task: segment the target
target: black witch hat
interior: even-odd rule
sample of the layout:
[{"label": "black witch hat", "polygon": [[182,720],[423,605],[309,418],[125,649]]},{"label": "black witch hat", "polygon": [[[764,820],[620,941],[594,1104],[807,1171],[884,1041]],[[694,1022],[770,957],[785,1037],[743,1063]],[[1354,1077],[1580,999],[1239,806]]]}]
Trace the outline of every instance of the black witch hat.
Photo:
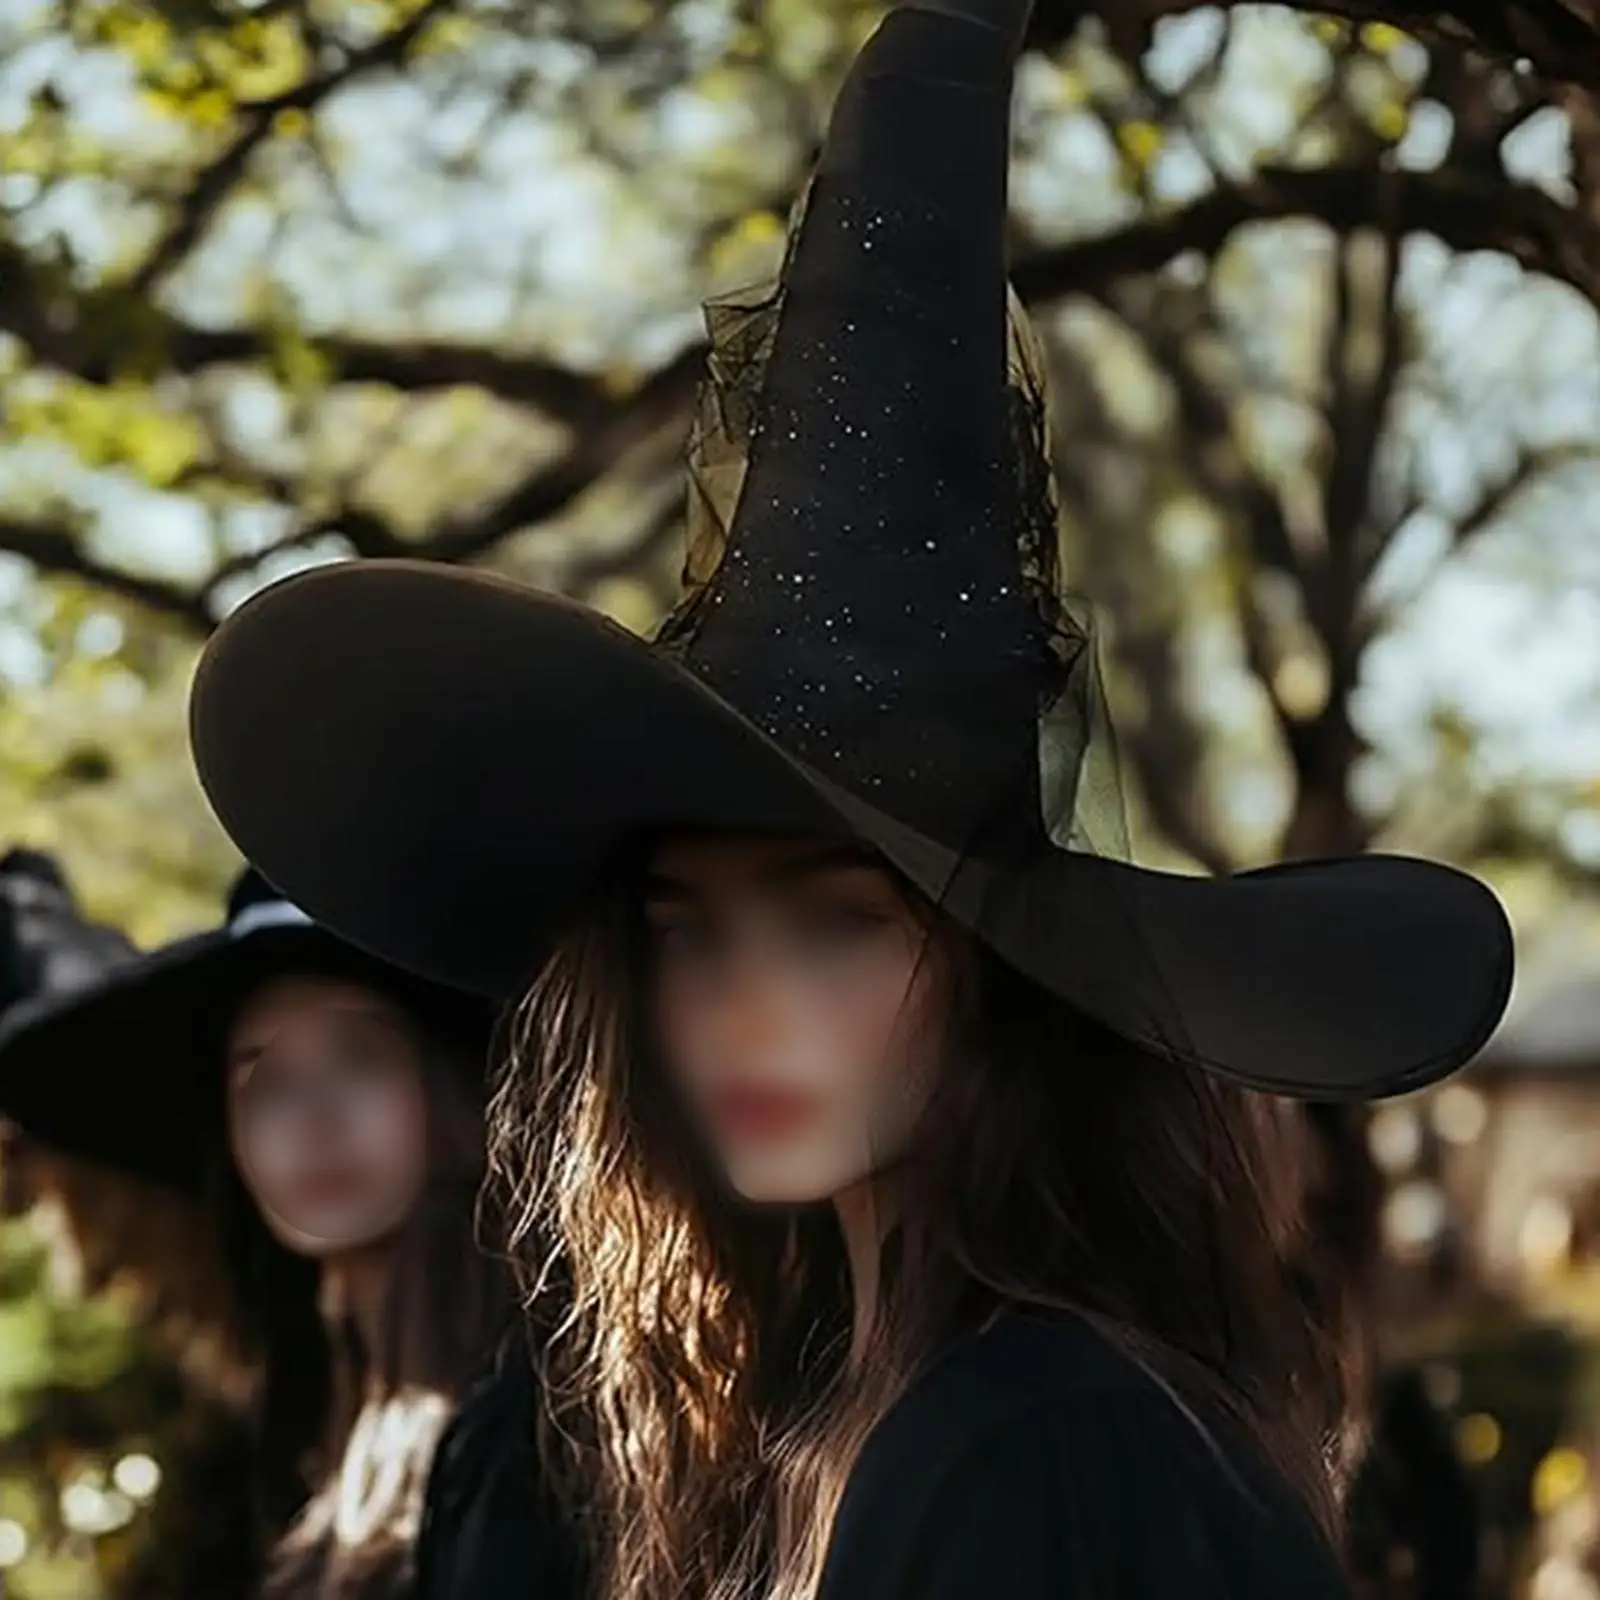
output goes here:
[{"label": "black witch hat", "polygon": [[66,995],[90,985],[108,971],[136,957],[136,947],[116,929],[88,920],[80,907],[58,862],[45,852],[16,847],[0,858],[0,1017],[21,1003]]},{"label": "black witch hat", "polygon": [[224,826],[266,874],[347,937],[417,971],[504,997],[526,982],[544,936],[625,836],[667,824],[846,833],[867,842],[1019,969],[1131,1040],[1255,1087],[1317,1098],[1369,1097],[1426,1085],[1474,1054],[1504,1009],[1512,966],[1510,932],[1495,897],[1471,877],[1420,861],[1381,857],[1291,865],[1216,881],[1156,873],[1129,864],[1088,616],[1061,591],[1041,387],[1024,324],[1008,298],[1003,244],[1010,89],[1026,0],[913,0],[888,16],[848,80],[777,291],[713,310],[711,370],[697,429],[688,596],[651,646],[584,608],[482,573],[389,562],[340,565],[290,579],[247,603],[212,640],[194,687],[191,732],[202,781]]},{"label": "black witch hat", "polygon": [[96,979],[19,1004],[0,1020],[0,1114],[57,1149],[188,1191],[204,1189],[222,1147],[222,1060],[226,1031],[239,1005],[255,987],[276,976],[301,975],[346,978],[391,995],[409,1013],[479,1061],[486,1050],[494,1010],[482,1000],[414,976],[352,946],[326,930],[247,869],[232,888],[224,925],[116,963]]}]

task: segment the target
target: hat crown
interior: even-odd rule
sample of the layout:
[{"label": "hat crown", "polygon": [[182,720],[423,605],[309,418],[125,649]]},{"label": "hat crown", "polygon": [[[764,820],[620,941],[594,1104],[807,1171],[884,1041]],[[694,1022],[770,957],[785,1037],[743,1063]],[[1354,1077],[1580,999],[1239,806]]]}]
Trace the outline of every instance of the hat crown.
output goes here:
[{"label": "hat crown", "polygon": [[[1040,792],[1040,719],[1079,669],[1086,637],[1067,625],[1056,577],[1056,509],[1050,476],[1041,363],[1020,309],[1007,295],[1004,243],[1010,71],[1006,40],[956,21],[890,14],[846,85],[777,290],[711,308],[712,362],[693,442],[689,595],[657,641],[784,746],[828,778],[940,840],[966,848],[988,829],[1038,831],[1048,807]],[[970,83],[937,83],[949,113],[932,120],[915,100],[929,85],[907,74],[906,45],[925,37],[930,19],[971,33]],[[874,71],[876,51],[894,70]]]},{"label": "hat crown", "polygon": [[80,909],[59,863],[47,853],[17,848],[0,858],[0,1013],[24,1001],[51,995],[64,995],[88,987],[113,968],[137,955],[134,945],[117,930],[88,920]]}]

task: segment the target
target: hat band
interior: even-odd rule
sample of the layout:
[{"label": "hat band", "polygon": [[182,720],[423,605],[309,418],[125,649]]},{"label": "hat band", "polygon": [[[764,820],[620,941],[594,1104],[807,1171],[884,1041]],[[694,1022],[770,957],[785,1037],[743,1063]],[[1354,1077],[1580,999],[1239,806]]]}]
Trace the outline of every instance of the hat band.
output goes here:
[{"label": "hat band", "polygon": [[312,926],[312,920],[304,911],[286,900],[259,902],[245,908],[228,923],[229,937],[239,939],[265,929],[294,926]]}]

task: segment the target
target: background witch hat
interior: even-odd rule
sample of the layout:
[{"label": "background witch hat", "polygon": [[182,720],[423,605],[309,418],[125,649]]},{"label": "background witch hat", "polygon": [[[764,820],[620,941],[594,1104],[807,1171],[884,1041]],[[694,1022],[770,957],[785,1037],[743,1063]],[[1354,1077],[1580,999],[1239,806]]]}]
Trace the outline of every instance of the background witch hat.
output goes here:
[{"label": "background witch hat", "polygon": [[[18,847],[0,857],[0,1021],[29,1003],[57,1000],[90,986],[113,968],[136,959],[138,950],[119,930],[89,920],[78,903],[58,862],[45,852]],[[27,1143],[17,1126],[0,1126],[0,1215],[17,1215],[33,1203],[38,1183],[39,1151]]]},{"label": "background witch hat", "polygon": [[19,1004],[44,997],[61,997],[91,984],[109,970],[136,957],[136,948],[119,930],[87,920],[57,862],[47,853],[16,847],[0,858],[0,1018]]},{"label": "background witch hat", "polygon": [[36,996],[0,1017],[0,1114],[58,1150],[189,1192],[205,1191],[223,1152],[223,1047],[231,1015],[252,989],[275,976],[304,975],[346,978],[392,995],[408,1012],[479,1060],[485,1053],[494,1010],[481,1000],[416,977],[353,947],[318,925],[248,868],[233,885],[223,925],[141,955],[131,951],[87,982]]},{"label": "background witch hat", "polygon": [[[213,1231],[183,1199],[62,1152],[75,1146],[76,1115],[94,1093],[98,1072],[119,1070],[125,1051],[121,1049],[100,1064],[58,1055],[51,1066],[59,1116],[41,1118],[62,1142],[42,1143],[12,1121],[5,1125],[0,1155],[0,1214],[9,1219],[30,1215],[38,1237],[49,1246],[51,1282],[57,1293],[94,1293],[116,1279],[124,1289],[136,1284],[143,1317],[159,1327],[181,1353],[184,1365],[207,1386],[236,1397],[245,1382],[209,1332],[226,1325],[229,1293],[217,1277]],[[16,848],[0,859],[0,1020],[8,1029],[29,1012],[43,1017],[141,958],[137,947],[118,930],[88,919],[53,856]],[[13,1102],[0,1090],[0,1115]]]},{"label": "background witch hat", "polygon": [[[1128,1039],[1254,1087],[1318,1098],[1370,1097],[1426,1085],[1473,1055],[1504,1010],[1512,968],[1511,934],[1497,900],[1470,876],[1397,857],[1292,865],[1215,881],[1146,871],[1129,862],[1088,614],[1061,590],[1041,385],[1021,316],[1009,315],[1003,246],[1011,73],[1028,5],[1010,0],[1014,38],[969,18],[891,13],[850,74],[777,291],[712,309],[713,355],[694,446],[688,596],[650,646],[589,610],[484,573],[398,562],[344,564],[292,578],[248,602],[215,635],[200,667],[190,712],[197,767],[217,814],[240,847],[314,914],[356,942],[414,970],[503,998],[527,982],[546,938],[620,843],[643,830],[681,825],[845,833],[868,843],[1012,964]],[[942,27],[964,30],[959,83],[940,39],[936,71],[919,74],[920,55]]]}]

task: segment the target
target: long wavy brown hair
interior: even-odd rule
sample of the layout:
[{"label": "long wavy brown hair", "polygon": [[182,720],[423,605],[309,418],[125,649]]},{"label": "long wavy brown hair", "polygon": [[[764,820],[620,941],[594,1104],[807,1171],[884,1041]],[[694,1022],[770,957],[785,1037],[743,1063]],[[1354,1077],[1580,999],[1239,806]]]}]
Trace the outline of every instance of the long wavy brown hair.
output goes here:
[{"label": "long wavy brown hair", "polygon": [[1200,1418],[1209,1415],[1239,1428],[1331,1534],[1336,1519],[1326,1452],[1341,1410],[1338,1363],[1296,1294],[1287,1267],[1299,1213],[1277,1106],[1171,1064],[1118,1039],[985,952],[930,906],[931,956],[950,972],[940,1074],[907,1162],[865,1355],[846,1360],[852,1313],[842,1238],[831,1207],[755,1208],[728,1194],[685,1120],[654,1050],[647,1015],[649,972],[637,875],[625,867],[556,948],[526,998],[490,1112],[490,1158],[547,1385],[546,1457],[589,1548],[600,1599],[806,1600],[814,1591],[843,1485],[868,1434],[910,1384],[949,1344],[1012,1308],[1089,1319]]}]

